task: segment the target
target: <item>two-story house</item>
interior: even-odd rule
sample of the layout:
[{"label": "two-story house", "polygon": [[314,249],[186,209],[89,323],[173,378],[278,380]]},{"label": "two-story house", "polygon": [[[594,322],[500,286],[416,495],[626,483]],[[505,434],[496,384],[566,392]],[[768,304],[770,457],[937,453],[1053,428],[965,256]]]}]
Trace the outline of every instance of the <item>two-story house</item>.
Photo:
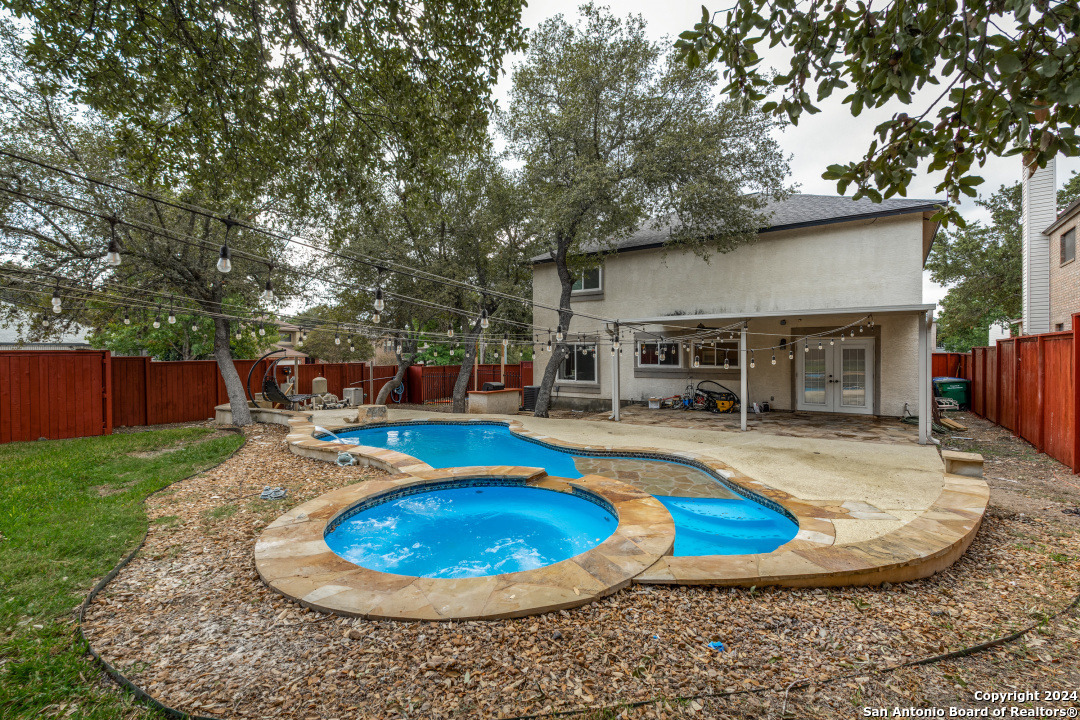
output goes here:
[{"label": "two-story house", "polygon": [[[705,379],[715,380],[742,397],[744,406],[768,403],[770,409],[887,415],[918,414],[922,403],[929,404],[929,333],[934,305],[922,302],[922,270],[939,225],[931,219],[939,200],[890,199],[880,203],[833,196],[798,194],[769,206],[770,225],[760,230],[755,241],[707,260],[689,250],[666,246],[668,228],[643,227],[603,255],[602,266],[582,274],[572,295],[572,307],[597,319],[576,315],[566,332],[576,351],[560,361],[554,406],[598,410],[610,406],[616,393],[622,402],[676,395]],[[548,254],[533,258],[534,323],[557,330],[557,313],[539,306],[557,306],[561,287],[552,260]],[[544,335],[536,348],[537,378],[551,357]],[[610,352],[614,320],[622,329],[620,352]],[[613,383],[613,359],[617,358],[619,383]]]}]

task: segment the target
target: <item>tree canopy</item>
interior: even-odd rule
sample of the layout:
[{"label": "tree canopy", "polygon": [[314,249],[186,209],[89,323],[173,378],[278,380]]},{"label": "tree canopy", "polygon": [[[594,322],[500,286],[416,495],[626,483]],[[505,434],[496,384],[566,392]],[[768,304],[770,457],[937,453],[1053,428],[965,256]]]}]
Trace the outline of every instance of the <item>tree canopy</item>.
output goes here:
[{"label": "tree canopy", "polygon": [[[572,25],[559,15],[541,24],[531,36],[526,60],[514,70],[509,109],[497,119],[513,156],[523,163],[522,180],[531,224],[542,248],[552,254],[561,283],[559,322],[568,333],[571,329],[570,293],[579,272],[599,258],[589,250],[604,251],[648,221],[671,227],[670,242],[706,254],[730,250],[751,239],[768,222],[762,211],[768,197],[784,196],[787,161],[770,134],[776,123],[751,107],[713,100],[716,73],[676,62],[660,45],[647,39],[644,20],[638,15],[620,19],[594,5],[582,5],[580,23]],[[556,370],[567,347],[561,341],[551,356],[537,402],[537,414],[545,415]]]},{"label": "tree canopy", "polygon": [[[897,103],[913,109],[896,112],[875,128],[876,136],[862,159],[829,165],[823,177],[836,180],[839,193],[854,185],[856,197],[882,198],[904,193],[920,167],[943,173],[939,189],[955,204],[963,196],[975,197],[981,179],[973,170],[990,156],[1024,154],[1028,163],[1044,167],[1047,159],[1061,153],[1075,157],[1080,151],[1080,141],[1075,130],[1080,121],[1080,12],[1076,0],[1003,0],[999,2],[965,2],[958,0],[925,0],[877,5],[862,0],[741,0],[730,9],[712,14],[703,6],[701,20],[675,43],[682,57],[691,68],[715,61],[722,65],[727,94],[749,102],[765,101],[762,110],[797,123],[804,113],[817,113],[819,104],[839,91],[854,117],[869,109]],[[766,65],[762,47],[785,47],[791,55],[787,67],[774,74]],[[954,208],[941,216],[962,224],[963,220]]]}]

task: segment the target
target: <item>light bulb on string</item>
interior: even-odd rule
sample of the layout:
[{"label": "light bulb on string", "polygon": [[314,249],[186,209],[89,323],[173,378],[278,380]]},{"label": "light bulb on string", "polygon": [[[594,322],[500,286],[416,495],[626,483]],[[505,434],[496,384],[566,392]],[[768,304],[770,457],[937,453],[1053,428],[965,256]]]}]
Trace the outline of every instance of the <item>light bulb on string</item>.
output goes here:
[{"label": "light bulb on string", "polygon": [[750,367],[752,370],[755,366],[755,363],[754,352],[752,351],[751,350]]},{"label": "light bulb on string", "polygon": [[448,326],[447,333],[447,337],[449,338],[453,338],[454,336],[454,330],[452,324]]},{"label": "light bulb on string", "polygon": [[556,331],[556,340],[561,343],[565,337],[562,325],[558,324]]},{"label": "light bulb on string", "polygon": [[725,370],[730,369],[730,362],[726,352],[725,350],[724,368]]},{"label": "light bulb on string", "polygon": [[552,347],[552,342],[550,336],[547,341],[546,350],[551,353]]},{"label": "light bulb on string", "polygon": [[771,360],[771,365],[775,366],[776,364],[776,360],[775,351],[772,355]]},{"label": "light bulb on string", "polygon": [[51,304],[54,312],[59,313],[61,308],[62,302],[60,293],[59,288],[58,282],[53,292],[51,298]]},{"label": "light bulb on string", "polygon": [[176,318],[174,310],[171,306],[169,312],[167,319],[169,324],[176,324]]},{"label": "light bulb on string", "polygon": [[508,334],[504,333],[502,341],[502,342],[505,349],[509,344]]},{"label": "light bulb on string", "polygon": [[840,341],[843,342],[845,341],[845,336],[843,332],[841,332],[840,337]]},{"label": "light bulb on string", "polygon": [[383,293],[381,287],[377,287],[375,291],[375,295],[374,306],[376,313],[381,313],[385,307],[385,303],[383,297]]},{"label": "light bulb on string", "polygon": [[156,315],[152,325],[154,329],[160,328],[161,324],[160,319],[160,313]]},{"label": "light bulb on string", "polygon": [[110,267],[118,267],[122,262],[119,250],[119,245],[116,237],[115,228],[117,220],[114,218],[110,218],[110,240],[106,257],[107,263]]},{"label": "light bulb on string", "polygon": [[695,368],[699,368],[700,366],[700,358],[696,356],[695,355],[693,362],[693,367]]},{"label": "light bulb on string", "polygon": [[340,334],[336,333],[335,334],[334,341],[335,345],[340,345],[341,341]]},{"label": "light bulb on string", "polygon": [[131,322],[128,311],[125,311],[124,317],[123,321],[125,325],[129,325],[132,323]]},{"label": "light bulb on string", "polygon": [[820,350],[822,350],[822,343],[819,339],[817,349]]},{"label": "light bulb on string", "polygon": [[231,252],[228,245],[228,240],[231,229],[236,223],[230,217],[224,220],[226,227],[224,241],[219,253],[219,258],[216,266],[218,271],[224,274],[230,273],[232,269],[231,256]]},{"label": "light bulb on string", "polygon": [[850,336],[853,337],[855,336],[855,330],[852,328],[850,332]]},{"label": "light bulb on string", "polygon": [[809,349],[808,345],[808,341],[805,341],[804,339],[804,353],[808,353]]},{"label": "light bulb on string", "polygon": [[480,317],[480,327],[483,329],[487,329],[490,324],[487,311],[486,309],[482,309]]},{"label": "light bulb on string", "polygon": [[381,322],[381,317],[380,313],[377,312],[372,315],[372,319],[373,323],[377,324]]},{"label": "light bulb on string", "polygon": [[265,329],[264,324],[260,322],[258,330],[258,334],[261,336],[265,336]]},{"label": "light bulb on string", "polygon": [[260,297],[264,302],[272,302],[274,299],[274,295],[272,286],[271,275],[273,268],[272,264],[268,268],[268,274],[266,283],[263,291]]},{"label": "light bulb on string", "polygon": [[793,360],[794,355],[792,350],[789,349],[788,358],[789,360]]},{"label": "light bulb on string", "polygon": [[192,332],[197,332],[198,328],[197,323],[193,320],[191,327]]},{"label": "light bulb on string", "polygon": [[243,330],[241,322],[237,322],[235,336],[236,340],[242,340],[242,330]]}]

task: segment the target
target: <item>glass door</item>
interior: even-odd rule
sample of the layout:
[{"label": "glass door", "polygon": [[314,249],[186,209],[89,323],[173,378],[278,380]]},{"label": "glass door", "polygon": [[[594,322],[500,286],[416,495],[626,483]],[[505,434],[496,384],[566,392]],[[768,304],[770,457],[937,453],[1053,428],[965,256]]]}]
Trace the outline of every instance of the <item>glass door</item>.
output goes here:
[{"label": "glass door", "polygon": [[803,352],[796,353],[799,357],[796,382],[797,394],[796,408],[800,410],[871,414],[873,410],[874,370],[874,339],[860,339],[841,341],[837,340],[830,346],[826,340],[820,349],[814,346]]}]

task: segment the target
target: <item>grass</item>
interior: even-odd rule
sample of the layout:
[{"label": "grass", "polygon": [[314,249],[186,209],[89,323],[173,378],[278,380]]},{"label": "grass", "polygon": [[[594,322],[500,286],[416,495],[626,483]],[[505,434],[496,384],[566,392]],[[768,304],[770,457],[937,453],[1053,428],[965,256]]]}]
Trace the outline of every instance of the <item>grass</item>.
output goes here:
[{"label": "grass", "polygon": [[[208,438],[212,431],[204,428],[178,428],[100,437],[0,445],[0,718],[70,717],[97,720],[154,717],[158,715],[133,701],[129,695],[112,690],[79,641],[73,612],[96,581],[137,544],[148,526],[142,500],[154,491],[223,461],[244,442],[238,434]],[[172,452],[153,454],[167,448]]]}]

